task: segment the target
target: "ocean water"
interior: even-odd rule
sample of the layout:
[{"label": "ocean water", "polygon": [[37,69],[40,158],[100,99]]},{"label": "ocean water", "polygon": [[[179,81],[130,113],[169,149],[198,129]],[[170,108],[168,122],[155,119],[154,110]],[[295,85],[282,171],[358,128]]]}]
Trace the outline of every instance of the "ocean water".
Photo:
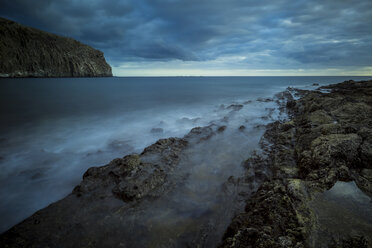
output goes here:
[{"label": "ocean water", "polygon": [[[80,181],[84,172],[90,167],[106,164],[113,159],[134,152],[139,153],[147,146],[161,138],[174,137],[182,137],[194,127],[212,124],[228,126],[225,135],[215,138],[219,141],[199,149],[204,150],[202,158],[198,157],[191,158],[189,162],[197,159],[210,160],[216,153],[211,152],[208,158],[208,151],[223,152],[216,144],[223,144],[223,150],[233,154],[238,161],[228,168],[221,165],[227,163],[225,158],[214,159],[225,163],[214,162],[215,168],[207,162],[191,168],[199,172],[201,168],[209,173],[221,175],[216,179],[204,181],[197,176],[188,181],[189,188],[199,188],[201,182],[213,185],[222,183],[232,174],[241,172],[240,164],[258,145],[259,139],[263,132],[262,126],[280,117],[275,102],[264,102],[259,100],[271,97],[290,86],[308,89],[314,89],[313,83],[324,85],[351,79],[358,80],[371,79],[367,77],[179,77],[125,78],[114,77],[108,78],[15,79],[0,79],[0,220],[0,233],[49,204],[66,196]],[[244,104],[243,108],[237,111],[231,111],[230,104]],[[246,127],[243,134],[236,132],[241,124]],[[198,191],[193,191],[192,197],[198,197]],[[223,121],[229,118],[228,125]]]}]

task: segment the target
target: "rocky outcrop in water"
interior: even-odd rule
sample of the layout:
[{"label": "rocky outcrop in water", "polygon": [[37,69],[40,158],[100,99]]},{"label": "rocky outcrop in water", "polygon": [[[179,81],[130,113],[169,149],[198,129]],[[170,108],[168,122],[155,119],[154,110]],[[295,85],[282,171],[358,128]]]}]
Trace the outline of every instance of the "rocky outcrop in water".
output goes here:
[{"label": "rocky outcrop in water", "polygon": [[[105,166],[91,168],[86,171],[80,184],[74,188],[73,192],[63,199],[37,212],[33,215],[0,236],[0,247],[7,247],[143,247],[147,247],[150,239],[156,239],[152,233],[147,233],[147,229],[151,229],[151,225],[145,223],[148,218],[143,221],[134,221],[142,218],[141,215],[149,214],[153,217],[151,212],[157,199],[171,193],[174,188],[182,186],[187,175],[174,172],[179,169],[180,158],[189,156],[185,152],[190,143],[197,144],[207,141],[218,133],[218,126],[212,126],[194,128],[183,138],[174,138],[162,139],[147,148],[140,154],[133,154],[120,158],[115,159]],[[180,232],[184,235],[195,236],[193,230],[185,230],[188,232]],[[168,239],[160,241],[167,243]],[[165,211],[162,206],[160,212]],[[197,239],[204,240],[203,236]],[[181,228],[187,228],[188,220],[186,226]],[[179,215],[183,215],[182,211]]]},{"label": "rocky outcrop in water", "polygon": [[[268,127],[261,145],[265,153],[257,158],[248,159],[246,163],[248,170],[256,171],[261,167],[271,167],[272,175],[247,202],[245,212],[236,216],[226,232],[221,247],[330,247],[372,247],[371,233],[372,225],[370,218],[357,218],[364,210],[359,208],[354,212],[349,210],[344,206],[342,201],[323,197],[324,193],[334,186],[337,181],[354,181],[363,192],[370,197],[372,196],[372,166],[371,162],[372,146],[372,81],[364,82],[347,81],[343,83],[321,88],[317,91],[291,91],[303,96],[300,100],[287,102],[288,113],[293,118],[287,122],[275,122]],[[324,209],[325,206],[332,206],[332,209]],[[332,216],[327,219],[324,213]],[[321,93],[329,89],[330,93]],[[245,180],[250,180],[248,175]]]},{"label": "rocky outcrop in water", "polygon": [[120,220],[144,198],[155,198],[169,191],[172,187],[172,182],[166,179],[172,171],[177,166],[181,152],[187,145],[187,139],[170,138],[160,140],[145,149],[141,155],[134,154],[121,158],[115,159],[105,166],[99,167],[93,167],[87,170],[80,185],[76,186],[72,193],[65,198],[36,213],[1,236],[0,247],[120,247],[120,244],[125,244],[125,237],[119,234],[123,228],[129,228]]},{"label": "rocky outcrop in water", "polygon": [[112,76],[111,68],[107,63],[102,52],[95,49],[70,38],[67,38],[41,31],[33,28],[23,26],[7,19],[0,18],[0,77],[105,77]]}]

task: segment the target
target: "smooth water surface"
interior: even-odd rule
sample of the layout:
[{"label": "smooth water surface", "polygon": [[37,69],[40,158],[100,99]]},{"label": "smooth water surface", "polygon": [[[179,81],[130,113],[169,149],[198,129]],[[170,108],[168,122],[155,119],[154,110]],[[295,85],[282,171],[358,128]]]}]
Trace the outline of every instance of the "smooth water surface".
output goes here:
[{"label": "smooth water surface", "polygon": [[338,181],[331,189],[320,194],[314,199],[311,205],[316,217],[317,223],[316,222],[317,227],[314,232],[311,241],[314,247],[326,248],[330,246],[333,242],[332,238],[336,238],[346,239],[351,235],[363,236],[369,240],[371,239],[372,227],[372,202],[371,198],[358,188],[354,181],[346,182]]}]

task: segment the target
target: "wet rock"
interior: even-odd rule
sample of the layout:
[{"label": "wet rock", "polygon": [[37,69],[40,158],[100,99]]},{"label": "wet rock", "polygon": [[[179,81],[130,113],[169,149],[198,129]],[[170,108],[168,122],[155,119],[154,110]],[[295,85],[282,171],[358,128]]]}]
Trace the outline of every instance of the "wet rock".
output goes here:
[{"label": "wet rock", "polygon": [[366,178],[367,179],[372,180],[372,169],[362,169],[360,175]]},{"label": "wet rock", "polygon": [[227,109],[231,109],[233,111],[239,111],[240,110],[245,106],[241,104],[233,104],[229,106],[228,105]]},{"label": "wet rock", "polygon": [[[296,200],[291,199],[286,192],[285,183],[276,180],[270,182],[264,183],[253,197],[249,201],[246,207],[246,213],[236,216],[226,232],[224,237],[224,241],[221,247],[283,247],[283,245],[290,245],[284,247],[293,247],[292,245],[302,241],[303,237],[303,232],[308,221],[308,214],[296,212],[294,205],[299,204]],[[256,229],[255,236],[252,237],[248,235],[247,230]]]},{"label": "wet rock", "polygon": [[221,126],[217,129],[217,133],[218,131],[220,133],[225,131],[226,127],[227,126]]},{"label": "wet rock", "polygon": [[364,236],[356,236],[352,237],[349,237],[343,238],[340,240],[334,240],[332,244],[331,243],[330,248],[368,248],[371,246],[368,246],[368,242],[365,238]]},{"label": "wet rock", "polygon": [[[277,122],[267,125],[267,129],[261,142],[262,149],[265,156],[253,157],[247,160],[246,164],[247,172],[245,178],[251,182],[260,173],[256,168],[271,168],[270,172],[266,174],[266,181],[248,201],[244,212],[235,217],[226,232],[221,247],[318,247],[312,241],[319,225],[315,216],[314,209],[310,203],[321,192],[328,191],[338,180],[349,181],[354,180],[360,189],[372,198],[371,162],[372,124],[371,118],[372,94],[372,81],[364,82],[347,81],[343,83],[320,88],[326,90],[331,89],[330,93],[326,93],[290,89],[278,95],[278,104],[284,105],[290,114],[291,120],[282,123]],[[326,240],[325,247],[370,247],[372,241],[366,236],[358,236],[357,232],[350,230],[369,230],[365,224],[361,225],[354,221],[354,227],[342,226],[350,234],[350,238],[343,238],[336,233],[329,232],[317,237]],[[249,239],[246,230],[252,228],[258,229],[258,235]],[[295,101],[290,94],[296,94],[302,98]],[[329,241],[328,237],[334,237],[334,246]],[[322,203],[331,204],[330,200],[323,199]],[[330,227],[335,220],[330,219]]]},{"label": "wet rock", "polygon": [[191,130],[185,137],[185,139],[192,141],[196,141],[197,142],[201,140],[206,140],[212,137],[215,133],[212,127],[212,125],[205,127],[196,127]]},{"label": "wet rock", "polygon": [[[0,236],[0,247],[9,247],[83,247],[88,243],[87,239],[94,240],[96,247],[119,246],[119,243],[124,242],[120,236],[113,235],[109,240],[101,236],[102,232],[114,234],[121,228],[120,220],[121,216],[132,209],[136,204],[144,199],[156,198],[172,189],[173,182],[168,179],[170,174],[177,166],[183,150],[187,147],[188,141],[178,138],[170,138],[160,140],[148,147],[140,154],[133,154],[112,160],[109,164],[99,167],[91,167],[84,173],[82,182],[74,188],[73,192],[65,198],[36,213]],[[69,230],[67,234],[60,230]]]},{"label": "wet rock", "polygon": [[292,120],[281,124],[280,127],[283,132],[285,132],[295,127],[295,124]]},{"label": "wet rock", "polygon": [[265,125],[263,124],[257,124],[259,125],[255,125],[254,128],[257,129],[265,128]]},{"label": "wet rock", "polygon": [[[218,127],[214,124],[206,127],[198,127],[193,129],[183,138],[175,138],[161,139],[149,146],[140,154],[132,154],[112,160],[109,164],[103,166],[90,168],[84,173],[82,182],[74,188],[73,192],[61,200],[39,211],[21,223],[15,226],[0,236],[0,247],[83,247],[87,246],[98,247],[114,247],[125,246],[134,240],[128,241],[128,236],[123,235],[123,229],[128,230],[130,224],[122,221],[129,215],[134,216],[142,214],[143,206],[149,206],[161,196],[165,196],[185,179],[176,174],[182,156],[189,156],[186,150],[191,142],[196,144],[215,135]],[[200,218],[206,218],[210,213],[196,211],[191,215]],[[212,235],[210,229],[199,229],[203,231],[202,235]],[[235,185],[230,183],[235,191],[239,180],[232,179],[228,182],[236,181]],[[186,229],[188,225],[184,225],[186,235],[191,235],[194,230],[190,231]],[[137,223],[139,227],[143,223]],[[204,240],[201,236],[200,240]]]},{"label": "wet rock", "polygon": [[321,109],[314,110],[313,104],[312,107],[310,111],[309,110],[310,114],[305,118],[309,119],[307,121],[313,125],[321,125],[333,123],[333,119],[328,113]]},{"label": "wet rock", "polygon": [[274,100],[271,98],[258,98],[257,101],[260,102],[271,102]]},{"label": "wet rock", "polygon": [[288,236],[282,236],[278,238],[279,245],[284,248],[293,246],[292,241]]},{"label": "wet rock", "polygon": [[372,142],[365,140],[360,147],[360,154],[362,162],[364,167],[367,167],[372,169],[372,162],[371,164],[372,158]]},{"label": "wet rock", "polygon": [[332,134],[321,136],[312,141],[310,149],[311,149],[313,162],[319,166],[326,166],[331,164],[336,163],[340,160],[347,163],[350,167],[358,162],[359,156],[358,149],[361,144],[362,140],[357,134]]},{"label": "wet rock", "polygon": [[281,102],[282,101],[290,101],[294,100],[291,92],[289,91],[291,90],[287,90],[276,94],[275,97],[277,100],[277,101]]},{"label": "wet rock", "polygon": [[289,109],[293,109],[296,105],[296,101],[292,100],[291,100],[287,102],[286,107]]},{"label": "wet rock", "polygon": [[201,118],[198,117],[194,118],[190,118],[184,117],[176,121],[179,123],[195,123],[201,119]]}]

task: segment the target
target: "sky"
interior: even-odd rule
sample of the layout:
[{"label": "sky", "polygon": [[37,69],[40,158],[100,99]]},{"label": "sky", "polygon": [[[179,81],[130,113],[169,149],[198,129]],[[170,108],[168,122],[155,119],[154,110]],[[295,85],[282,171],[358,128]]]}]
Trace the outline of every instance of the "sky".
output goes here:
[{"label": "sky", "polygon": [[372,0],[366,0],[271,0],[126,0],[0,0],[0,16],[7,18],[28,26],[76,39],[104,52],[107,61],[112,66],[114,75],[119,76],[240,76],[337,75],[372,75]]}]

